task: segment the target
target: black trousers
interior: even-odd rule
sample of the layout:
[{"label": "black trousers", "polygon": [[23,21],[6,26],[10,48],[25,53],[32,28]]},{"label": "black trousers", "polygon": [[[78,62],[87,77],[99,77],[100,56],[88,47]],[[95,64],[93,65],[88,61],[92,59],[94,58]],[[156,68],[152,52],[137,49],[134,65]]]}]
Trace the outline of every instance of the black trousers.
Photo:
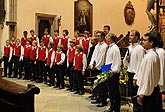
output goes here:
[{"label": "black trousers", "polygon": [[155,87],[151,95],[149,96],[144,96],[142,100],[142,104],[143,102],[142,107],[142,112],[163,112],[162,107],[162,96],[161,95],[159,86],[158,86],[156,87]]},{"label": "black trousers", "polygon": [[62,86],[60,87],[64,87],[64,73],[65,73],[64,69],[64,65],[56,65],[56,74],[57,84],[55,84],[59,87]]},{"label": "black trousers", "polygon": [[47,76],[46,72],[45,61],[42,61],[38,60],[37,63],[37,79],[41,81],[45,80],[43,81],[46,82],[47,82]]},{"label": "black trousers", "polygon": [[32,77],[35,81],[36,77],[36,65],[35,61],[37,60],[30,60],[30,77]]},{"label": "black trousers", "polygon": [[49,78],[49,83],[53,85],[54,85],[55,81],[55,75],[54,77],[53,66],[51,69],[50,66],[47,66],[46,68]]},{"label": "black trousers", "polygon": [[133,111],[136,112],[140,112],[141,111],[141,107],[137,102],[137,98],[133,96],[136,96],[137,95],[138,87],[139,86],[134,86],[133,83],[133,78],[135,74],[136,73],[127,72],[128,74],[128,96],[131,96],[133,105]]},{"label": "black trousers", "polygon": [[25,74],[25,78],[30,79],[31,78],[30,75],[30,58],[25,58],[25,56],[23,60],[24,64],[24,68]]},{"label": "black trousers", "polygon": [[[7,76],[7,75],[11,76],[12,74],[12,66],[11,62],[8,62],[9,58],[10,57],[3,56],[4,66],[4,75]],[[9,69],[9,73],[7,73],[7,69]]]},{"label": "black trousers", "polygon": [[84,86],[83,81],[82,70],[74,70],[73,79],[73,88],[74,90],[84,92]]},{"label": "black trousers", "polygon": [[115,73],[114,75],[110,77],[106,80],[107,82],[107,87],[109,94],[110,98],[111,108],[116,112],[120,112],[120,98],[119,83],[119,76],[120,74],[119,73]]},{"label": "black trousers", "polygon": [[69,81],[70,87],[68,88],[73,89],[73,63],[70,63],[69,61],[69,66],[67,72],[69,73],[67,73],[69,77]]},{"label": "black trousers", "polygon": [[17,77],[19,73],[20,78],[21,76],[22,78],[22,70],[21,67],[22,69],[21,64],[23,62],[19,61],[20,57],[19,56],[15,56],[14,59],[14,76]]}]

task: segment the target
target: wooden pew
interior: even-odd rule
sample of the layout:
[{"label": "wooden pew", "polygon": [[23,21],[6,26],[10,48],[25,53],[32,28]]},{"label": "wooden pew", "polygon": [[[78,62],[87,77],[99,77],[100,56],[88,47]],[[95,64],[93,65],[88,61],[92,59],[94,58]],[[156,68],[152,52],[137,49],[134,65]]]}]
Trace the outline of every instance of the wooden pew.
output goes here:
[{"label": "wooden pew", "polygon": [[30,84],[29,83],[27,87],[17,84],[13,82],[2,79],[0,79],[0,112],[34,112],[34,96],[35,94],[39,94],[40,93],[40,89],[37,87],[35,87],[35,85]]}]

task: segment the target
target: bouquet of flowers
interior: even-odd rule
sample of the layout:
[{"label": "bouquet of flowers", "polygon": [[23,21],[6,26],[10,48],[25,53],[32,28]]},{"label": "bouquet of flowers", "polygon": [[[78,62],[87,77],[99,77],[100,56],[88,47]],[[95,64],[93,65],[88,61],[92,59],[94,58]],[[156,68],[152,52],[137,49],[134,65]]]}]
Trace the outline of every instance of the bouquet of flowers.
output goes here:
[{"label": "bouquet of flowers", "polygon": [[119,81],[121,85],[122,84],[126,85],[126,84],[128,80],[127,66],[122,65],[120,75],[119,79],[120,77]]},{"label": "bouquet of flowers", "polygon": [[99,84],[102,82],[104,82],[109,76],[109,72],[103,72],[96,76],[97,78],[94,82],[93,89]]}]

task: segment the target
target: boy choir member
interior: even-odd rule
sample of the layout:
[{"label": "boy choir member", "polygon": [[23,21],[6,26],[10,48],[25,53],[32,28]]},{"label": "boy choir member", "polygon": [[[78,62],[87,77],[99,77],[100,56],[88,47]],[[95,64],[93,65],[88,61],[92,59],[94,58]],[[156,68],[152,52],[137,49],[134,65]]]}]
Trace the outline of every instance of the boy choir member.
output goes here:
[{"label": "boy choir member", "polygon": [[31,81],[35,81],[36,79],[36,62],[37,52],[38,46],[37,48],[38,42],[35,40],[33,40],[32,43],[32,48],[30,52],[30,73]]},{"label": "boy choir member", "polygon": [[53,46],[54,51],[57,51],[57,46],[59,42],[59,37],[60,39],[59,34],[59,30],[54,30],[54,36],[53,40],[54,44],[54,48]]},{"label": "boy choir member", "polygon": [[47,83],[47,77],[46,73],[45,62],[48,56],[48,51],[46,46],[45,45],[45,41],[42,40],[41,43],[40,47],[38,47],[37,52],[37,59],[36,57],[37,61],[37,77],[36,82],[39,83],[43,82],[43,75],[44,77],[44,83]]},{"label": "boy choir member", "polygon": [[32,44],[34,40],[37,41],[37,46],[39,46],[39,39],[37,35],[35,35],[35,31],[33,30],[34,29],[30,30],[31,37],[27,38],[31,41]]},{"label": "boy choir member", "polygon": [[21,39],[21,44],[24,48],[25,47],[27,39],[27,36],[28,32],[26,31],[23,32],[23,37]]},{"label": "boy choir member", "polygon": [[31,78],[30,73],[30,54],[32,47],[30,44],[30,41],[28,40],[27,39],[26,44],[24,47],[23,61],[24,65],[25,75],[23,79],[25,79],[29,80]]},{"label": "boy choir member", "polygon": [[49,79],[48,85],[50,86],[54,86],[55,78],[54,80],[55,77],[54,76],[53,67],[55,55],[55,53],[54,48],[53,50],[54,44],[52,43],[48,43],[48,56],[45,64],[47,73],[48,73]]},{"label": "boy choir member", "polygon": [[110,33],[110,26],[109,25],[105,25],[103,28],[103,30],[105,34],[106,35]]},{"label": "boy choir member", "polygon": [[131,96],[132,97],[133,105],[133,110],[134,112],[138,112],[140,111],[140,107],[137,103],[135,98],[134,100],[133,96],[136,96],[138,88],[138,86],[133,84],[133,79],[135,83],[137,79],[137,72],[139,69],[139,67],[144,56],[144,48],[138,43],[140,39],[140,33],[136,30],[132,30],[130,33],[130,40],[131,44],[128,48],[128,52],[127,50],[124,60],[123,58],[123,64],[128,67],[127,71],[129,79],[128,80],[128,86],[129,96]]},{"label": "boy choir member", "polygon": [[76,30],[74,33],[75,41],[75,45],[79,45],[81,40],[79,37],[79,31]]},{"label": "boy choir member", "polygon": [[144,48],[146,51],[146,53],[143,58],[138,71],[137,74],[137,85],[139,86],[137,94],[138,95],[137,100],[137,101],[142,107],[142,112],[162,112],[162,100],[159,86],[160,74],[160,61],[158,53],[156,53],[155,47],[156,47],[158,36],[157,38],[157,33],[156,33],[152,31],[152,32],[147,33],[144,35],[142,43]]},{"label": "boy choir member", "polygon": [[53,42],[53,38],[49,35],[49,29],[47,28],[45,28],[44,32],[44,36],[42,37],[42,41],[46,42],[45,43],[46,48],[49,42]]},{"label": "boy choir member", "polygon": [[75,55],[76,50],[75,45],[75,40],[70,40],[70,47],[68,48],[67,55],[67,66],[68,70],[69,82],[70,86],[69,84],[69,89],[67,90],[73,91],[73,63]]},{"label": "boy choir member", "polygon": [[[12,67],[13,67],[14,61],[14,55],[13,55],[16,44],[16,37],[14,36],[11,37],[10,45],[12,48],[13,49],[11,62]],[[13,72],[13,69],[12,70]]]},{"label": "boy choir member", "polygon": [[55,59],[56,74],[56,76],[57,82],[55,87],[58,87],[60,89],[64,89],[64,74],[65,76],[64,71],[64,67],[65,59],[65,55],[62,50],[63,49],[63,45],[59,44],[57,47],[57,49]]},{"label": "boy choir member", "polygon": [[[12,67],[11,60],[13,52],[13,50],[11,46],[10,45],[10,41],[8,40],[6,40],[6,44],[3,49],[2,53],[4,64],[4,76],[2,77],[7,77],[8,74],[9,79],[11,77],[12,73]],[[9,73],[7,73],[7,71],[9,68]]]},{"label": "boy choir member", "polygon": [[75,92],[73,93],[76,94],[82,95],[84,94],[84,90],[83,77],[84,73],[85,75],[85,71],[87,64],[87,62],[85,53],[83,53],[83,49],[81,45],[76,45],[76,53],[74,59],[74,65],[73,63],[74,68],[73,85],[74,87],[73,88]]},{"label": "boy choir member", "polygon": [[[20,39],[16,39],[16,45],[14,49],[14,58],[15,56],[14,61],[14,76],[13,77],[20,79],[22,78],[23,67],[21,67],[21,64],[23,60],[24,49],[22,45],[21,46],[21,42]],[[18,76],[19,74],[19,78]]]},{"label": "boy choir member", "polygon": [[88,31],[84,31],[84,37],[81,41],[81,44],[83,48],[83,51],[86,55],[87,56],[89,49],[91,46],[90,40],[89,37],[89,32]]},{"label": "boy choir member", "polygon": [[109,72],[109,76],[110,75],[108,79],[106,80],[107,84],[106,83],[107,88],[110,98],[110,103],[111,105],[109,109],[104,111],[105,112],[120,112],[120,100],[119,83],[119,78],[121,66],[121,57],[119,47],[115,44],[115,40],[117,37],[113,34],[111,33],[106,36],[106,43],[108,44],[108,48],[106,54],[105,61],[105,65],[110,64],[112,64],[111,69]]},{"label": "boy choir member", "polygon": [[164,81],[165,77],[165,50],[163,48],[163,41],[160,33],[158,32],[157,31],[158,39],[158,40],[156,48],[156,52],[158,53],[160,60],[160,78],[159,82],[160,92],[164,93],[165,91],[165,79]]},{"label": "boy choir member", "polygon": [[62,36],[59,40],[59,44],[63,45],[63,53],[66,54],[67,52],[68,46],[69,48],[69,43],[70,39],[68,35],[69,35],[69,34],[68,30],[63,30],[63,38]]}]

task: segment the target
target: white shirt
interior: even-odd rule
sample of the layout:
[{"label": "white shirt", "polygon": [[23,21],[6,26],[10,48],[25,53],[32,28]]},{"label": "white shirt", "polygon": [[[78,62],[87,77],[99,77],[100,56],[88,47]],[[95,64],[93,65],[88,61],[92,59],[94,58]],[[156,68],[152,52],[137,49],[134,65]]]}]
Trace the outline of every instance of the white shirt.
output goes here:
[{"label": "white shirt", "polygon": [[[83,65],[83,70],[81,71],[85,71],[85,70],[87,66],[87,61],[85,53],[84,52],[82,61]],[[73,66],[75,66],[75,57],[74,60]],[[79,53],[82,54],[82,52]],[[76,54],[77,54],[77,53],[76,52]]]},{"label": "white shirt", "polygon": [[[48,50],[48,53],[51,51],[52,51],[52,54],[51,54],[51,63],[50,63],[50,66],[53,66],[54,63],[54,59],[55,59],[55,51],[52,48]],[[52,50],[53,50],[53,51]]]},{"label": "white shirt", "polygon": [[95,50],[94,51],[89,65],[93,65],[95,61],[95,69],[96,67],[99,71],[100,70],[102,65],[104,65],[105,58],[104,60],[105,56],[105,53],[107,48],[107,44],[103,41],[104,42],[99,43],[95,46]]},{"label": "white shirt", "polygon": [[156,52],[158,53],[160,61],[160,77],[159,84],[161,92],[164,91],[165,91],[165,50],[162,48],[156,48]]},{"label": "white shirt", "polygon": [[[24,49],[22,45],[20,44],[21,45],[16,45],[16,47],[22,46],[21,47],[21,49],[20,60],[23,60]],[[15,56],[15,50],[14,48],[14,53],[13,53]]]},{"label": "white shirt", "polygon": [[[56,55],[57,54],[61,53],[61,58],[60,62],[56,63],[58,65],[62,65],[65,60],[65,55],[61,50],[60,52],[56,51]],[[57,62],[56,59],[55,57],[55,62]]]},{"label": "white shirt", "polygon": [[160,62],[159,57],[155,50],[156,49],[150,49],[145,52],[147,52],[144,56],[144,58],[143,58],[139,68],[139,71],[137,72],[138,76],[137,81],[137,85],[139,86],[138,90],[137,95],[143,95],[147,96],[151,95],[154,89],[154,87],[156,87],[158,85],[160,77]]},{"label": "white shirt", "polygon": [[138,44],[138,43],[134,43],[136,44],[131,45],[128,47],[129,51],[129,56],[130,58],[129,63],[126,59],[126,58],[128,54],[128,51],[126,54],[123,60],[123,64],[128,67],[128,70],[126,71],[133,73],[135,73],[134,78],[135,79],[137,79],[137,74],[136,74],[139,68],[140,64],[141,63],[144,56],[144,52],[145,54],[144,49],[141,45]]},{"label": "white shirt", "polygon": [[121,58],[120,51],[118,47],[115,43],[111,43],[113,44],[110,44],[108,49],[106,53],[105,65],[108,64],[112,64],[112,67],[111,68],[113,72],[119,73],[121,68]]},{"label": "white shirt", "polygon": [[[13,52],[13,48],[9,45],[4,47],[10,47],[9,60],[10,61],[12,57]],[[3,48],[2,54],[4,57],[4,50]]]}]

